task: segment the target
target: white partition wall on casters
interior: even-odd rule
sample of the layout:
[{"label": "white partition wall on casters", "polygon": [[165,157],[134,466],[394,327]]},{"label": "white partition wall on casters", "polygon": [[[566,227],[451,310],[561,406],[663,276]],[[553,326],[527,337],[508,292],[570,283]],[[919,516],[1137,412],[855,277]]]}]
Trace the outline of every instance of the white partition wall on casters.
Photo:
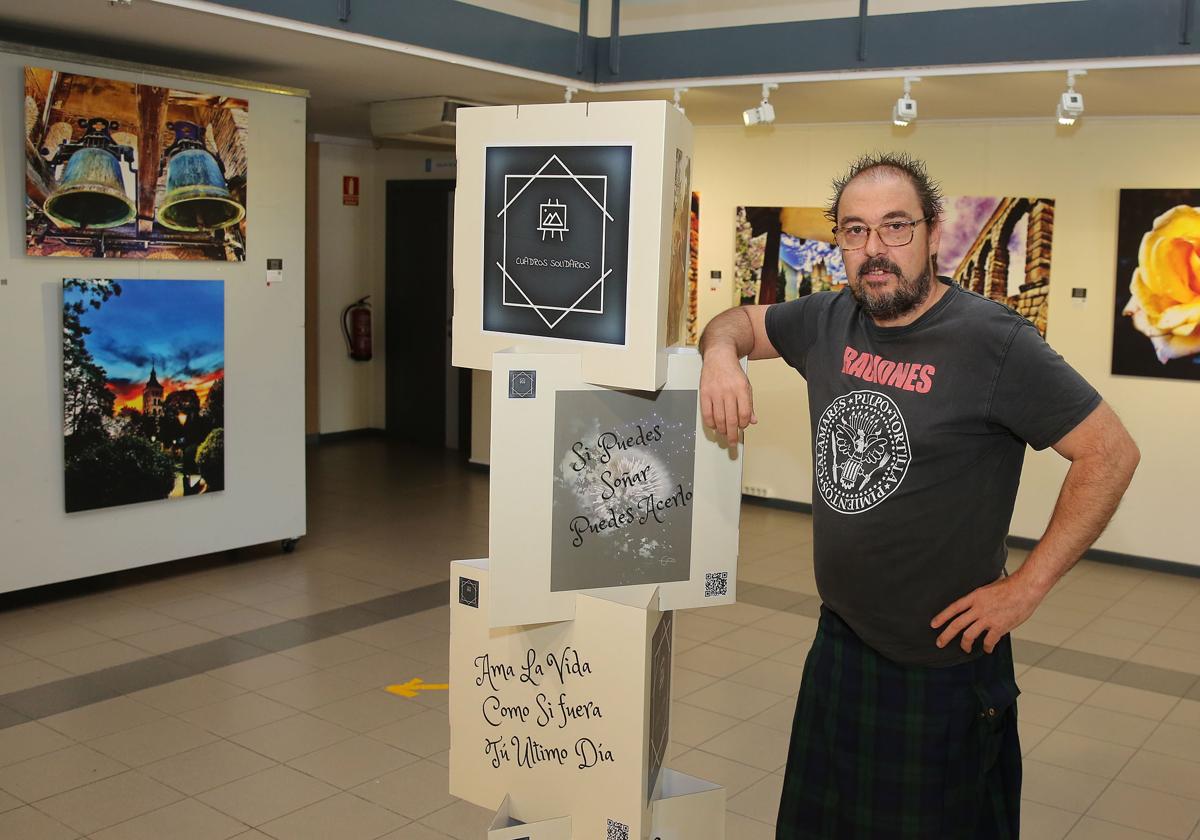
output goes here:
[{"label": "white partition wall on casters", "polygon": [[[302,536],[305,531],[304,364],[305,100],[302,96],[152,70],[54,54],[23,54],[14,50],[0,52],[0,181],[0,346],[4,410],[0,412],[0,532],[3,536],[0,593],[239,547]],[[249,119],[244,131],[246,236],[243,260],[50,258],[26,255],[26,151],[20,116],[31,110],[22,82],[25,67],[37,67],[162,89],[246,100]],[[67,514],[64,501],[63,340],[63,278],[164,281],[158,297],[169,302],[172,280],[219,280],[224,286],[224,490],[188,498],[152,501]],[[267,260],[282,260],[283,282],[266,283]],[[160,167],[158,158],[137,166]]]}]

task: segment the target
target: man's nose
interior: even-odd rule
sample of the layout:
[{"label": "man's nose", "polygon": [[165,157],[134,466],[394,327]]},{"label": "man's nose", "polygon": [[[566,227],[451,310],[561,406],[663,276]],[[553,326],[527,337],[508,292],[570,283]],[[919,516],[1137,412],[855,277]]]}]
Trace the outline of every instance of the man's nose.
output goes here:
[{"label": "man's nose", "polygon": [[880,235],[878,229],[870,228],[867,241],[864,247],[864,251],[868,256],[872,257],[881,255],[887,252],[887,248]]}]

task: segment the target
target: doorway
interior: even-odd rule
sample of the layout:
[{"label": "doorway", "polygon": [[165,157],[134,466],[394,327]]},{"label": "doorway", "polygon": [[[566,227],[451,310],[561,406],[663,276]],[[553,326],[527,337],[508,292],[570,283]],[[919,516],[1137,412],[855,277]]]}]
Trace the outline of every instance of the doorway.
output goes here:
[{"label": "doorway", "polygon": [[428,448],[451,448],[469,455],[470,425],[470,371],[450,367],[450,344],[452,289],[453,180],[388,180],[386,192],[386,401],[387,433],[395,439]]}]

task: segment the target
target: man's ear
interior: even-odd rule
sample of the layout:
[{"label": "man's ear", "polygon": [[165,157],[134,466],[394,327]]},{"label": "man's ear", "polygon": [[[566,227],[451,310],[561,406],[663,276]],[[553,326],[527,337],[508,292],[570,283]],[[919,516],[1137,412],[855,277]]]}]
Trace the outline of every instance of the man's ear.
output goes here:
[{"label": "man's ear", "polygon": [[940,247],[941,221],[939,217],[931,220],[927,223],[928,231],[928,249],[931,255],[936,255]]}]

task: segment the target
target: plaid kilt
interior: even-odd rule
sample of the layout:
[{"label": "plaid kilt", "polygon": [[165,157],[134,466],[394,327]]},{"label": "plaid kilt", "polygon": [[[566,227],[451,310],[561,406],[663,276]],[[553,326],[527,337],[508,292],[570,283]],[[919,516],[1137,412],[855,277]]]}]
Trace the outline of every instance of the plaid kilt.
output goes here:
[{"label": "plaid kilt", "polygon": [[915,839],[1014,840],[1019,836],[1021,757],[1017,731],[1016,687],[1010,637],[1006,635],[991,654],[945,668],[906,666],[888,660],[863,643],[836,614],[822,605],[817,634],[805,665],[794,721],[777,826],[776,840],[872,840]]}]

